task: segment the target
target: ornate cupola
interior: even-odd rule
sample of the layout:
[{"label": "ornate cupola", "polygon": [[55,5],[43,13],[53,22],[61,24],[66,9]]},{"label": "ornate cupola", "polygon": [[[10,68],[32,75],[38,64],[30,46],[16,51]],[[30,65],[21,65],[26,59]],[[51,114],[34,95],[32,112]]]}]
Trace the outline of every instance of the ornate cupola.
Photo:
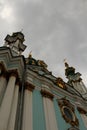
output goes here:
[{"label": "ornate cupola", "polygon": [[65,74],[68,80],[68,84],[70,85],[75,89],[87,100],[87,89],[84,84],[82,80],[81,75],[79,72],[75,72],[75,68],[74,67],[70,67],[66,61],[65,63],[65,68],[66,66],[65,73]]},{"label": "ornate cupola", "polygon": [[5,43],[4,46],[6,46],[10,48],[12,52],[13,56],[17,56],[21,55],[24,50],[25,50],[26,47],[27,46],[22,43],[25,41],[24,36],[22,32],[15,32],[17,33],[13,33],[12,35],[7,35],[5,39]]}]

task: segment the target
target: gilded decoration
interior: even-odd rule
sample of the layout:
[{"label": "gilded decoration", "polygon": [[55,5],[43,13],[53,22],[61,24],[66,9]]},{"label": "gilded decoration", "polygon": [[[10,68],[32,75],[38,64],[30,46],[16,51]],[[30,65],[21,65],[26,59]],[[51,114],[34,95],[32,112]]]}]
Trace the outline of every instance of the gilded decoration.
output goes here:
[{"label": "gilded decoration", "polygon": [[53,95],[52,93],[44,89],[44,91],[42,88],[41,93],[43,97],[51,98],[50,99],[52,100],[54,96]]},{"label": "gilded decoration", "polygon": [[35,87],[34,85],[27,82],[25,84],[25,89],[30,90],[28,91],[33,91]]},{"label": "gilded decoration", "polygon": [[66,122],[68,123],[72,126],[79,126],[79,122],[75,114],[75,110],[74,106],[70,103],[70,101],[65,98],[61,98],[63,99],[58,100],[58,104],[60,108],[61,112],[62,115]]},{"label": "gilded decoration", "polygon": [[65,83],[62,78],[58,77],[56,80],[56,83],[60,88],[67,89]]},{"label": "gilded decoration", "polygon": [[39,66],[41,66],[45,68],[46,69],[47,68],[47,64],[43,61],[42,60],[38,60],[37,62]]},{"label": "gilded decoration", "polygon": [[16,69],[12,70],[9,70],[9,74],[12,76],[15,76],[17,80],[18,77],[19,79],[18,70]]}]

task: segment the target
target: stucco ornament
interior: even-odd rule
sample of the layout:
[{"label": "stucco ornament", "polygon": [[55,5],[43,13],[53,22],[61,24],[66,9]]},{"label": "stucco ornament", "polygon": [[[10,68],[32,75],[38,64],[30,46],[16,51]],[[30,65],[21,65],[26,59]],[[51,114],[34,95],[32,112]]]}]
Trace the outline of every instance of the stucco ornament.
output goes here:
[{"label": "stucco ornament", "polygon": [[65,98],[61,98],[63,99],[59,99],[58,102],[59,108],[60,106],[61,113],[66,122],[70,124],[72,126],[79,126],[79,122],[76,116],[75,112],[75,108],[74,107],[70,102],[70,101]]}]

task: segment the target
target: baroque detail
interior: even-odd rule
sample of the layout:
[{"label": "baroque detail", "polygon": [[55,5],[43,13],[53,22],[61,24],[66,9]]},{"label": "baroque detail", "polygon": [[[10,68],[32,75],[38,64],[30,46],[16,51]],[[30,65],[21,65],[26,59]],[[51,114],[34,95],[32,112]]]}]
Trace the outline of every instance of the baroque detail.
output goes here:
[{"label": "baroque detail", "polygon": [[16,76],[14,77],[18,78],[18,73],[17,69],[13,70],[10,70],[9,73],[11,76]]},{"label": "baroque detail", "polygon": [[33,91],[35,87],[33,84],[26,82],[25,83],[25,89],[30,90],[28,91]]},{"label": "baroque detail", "polygon": [[63,117],[67,123],[71,124],[71,126],[79,126],[79,122],[75,114],[75,110],[74,107],[70,102],[70,101],[65,98],[61,98],[63,99],[58,100],[58,103]]},{"label": "baroque detail", "polygon": [[61,88],[65,89],[66,90],[67,89],[65,83],[62,78],[58,77],[56,80],[56,85],[60,87]]},{"label": "baroque detail", "polygon": [[52,100],[54,96],[52,93],[44,89],[44,91],[42,88],[41,93],[43,97],[45,97],[50,98]]}]

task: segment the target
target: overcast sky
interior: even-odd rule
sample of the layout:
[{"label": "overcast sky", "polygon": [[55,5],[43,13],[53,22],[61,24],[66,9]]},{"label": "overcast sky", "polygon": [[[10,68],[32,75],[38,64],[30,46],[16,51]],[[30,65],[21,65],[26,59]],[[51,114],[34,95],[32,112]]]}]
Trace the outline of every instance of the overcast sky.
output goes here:
[{"label": "overcast sky", "polygon": [[47,63],[48,67],[49,70],[53,72],[53,74],[57,77],[62,77],[65,81],[64,71],[65,67],[63,61],[66,57],[68,63],[76,68],[76,72],[78,71],[82,74],[82,78],[87,86],[87,33],[87,0],[0,0],[0,45],[2,46],[4,42],[4,39],[7,34],[12,34],[12,32],[14,32],[21,31],[23,28],[23,32],[25,36],[25,43],[23,43],[27,45],[27,48],[24,53],[24,54],[26,58],[31,50],[32,50],[32,54],[34,58],[38,59],[43,60]]}]

